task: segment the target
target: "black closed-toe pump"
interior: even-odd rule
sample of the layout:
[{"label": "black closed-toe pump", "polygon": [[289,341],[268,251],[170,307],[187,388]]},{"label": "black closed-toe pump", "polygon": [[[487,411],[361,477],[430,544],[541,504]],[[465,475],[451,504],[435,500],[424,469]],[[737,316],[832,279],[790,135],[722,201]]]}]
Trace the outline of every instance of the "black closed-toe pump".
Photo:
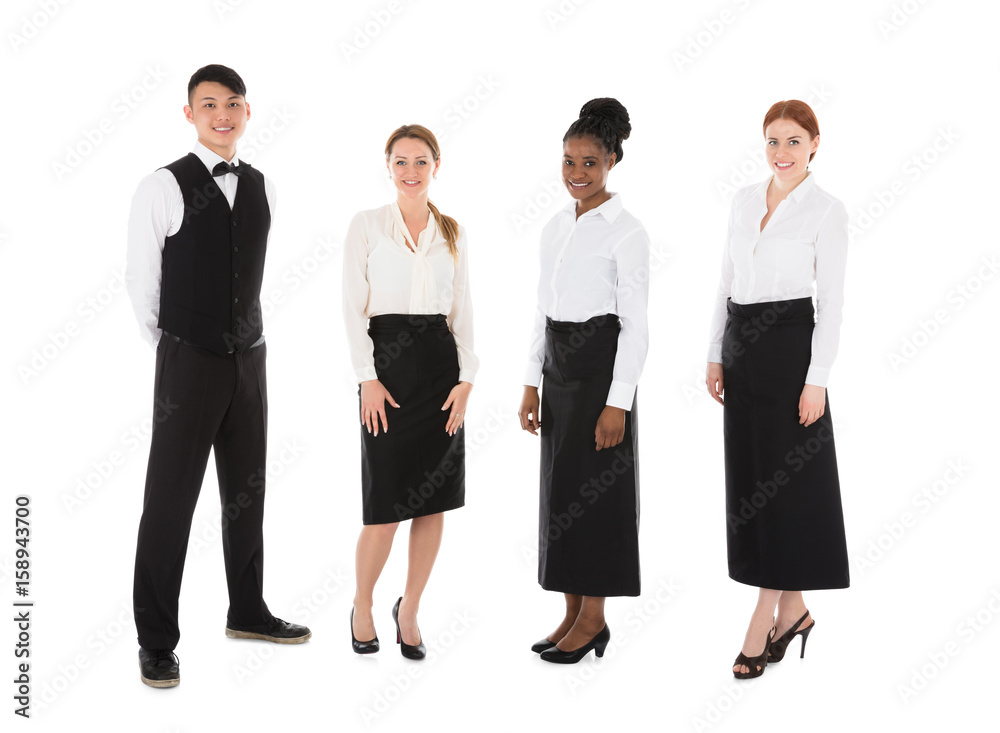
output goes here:
[{"label": "black closed-toe pump", "polygon": [[353,623],[354,609],[352,604],[350,617],[352,641],[352,647],[354,652],[360,654],[371,654],[379,651],[380,647],[379,641],[377,635],[370,641],[360,641],[354,636],[353,627]]},{"label": "black closed-toe pump", "polygon": [[557,642],[548,641],[547,637],[542,639],[531,646],[531,651],[539,654],[543,652],[556,646]]},{"label": "black closed-toe pump", "polygon": [[801,624],[809,617],[809,610],[787,631],[780,637],[771,643],[768,658],[768,663],[776,663],[782,661],[788,646],[796,636],[801,635],[802,639],[800,654],[800,658],[804,658],[804,652],[808,636],[815,624],[815,619],[806,627],[800,628]]},{"label": "black closed-toe pump", "polygon": [[587,643],[578,649],[570,651],[563,651],[554,645],[540,654],[540,658],[548,662],[564,664],[575,664],[587,655],[593,649],[597,657],[603,657],[606,648],[610,640],[610,631],[606,623],[601,630]]},{"label": "black closed-toe pump", "polygon": [[392,615],[396,626],[396,640],[400,647],[401,653],[404,657],[415,660],[420,660],[425,658],[426,654],[426,648],[421,637],[421,641],[416,645],[410,645],[402,642],[400,629],[398,619],[398,612],[402,597],[400,597],[395,604],[392,611]]}]

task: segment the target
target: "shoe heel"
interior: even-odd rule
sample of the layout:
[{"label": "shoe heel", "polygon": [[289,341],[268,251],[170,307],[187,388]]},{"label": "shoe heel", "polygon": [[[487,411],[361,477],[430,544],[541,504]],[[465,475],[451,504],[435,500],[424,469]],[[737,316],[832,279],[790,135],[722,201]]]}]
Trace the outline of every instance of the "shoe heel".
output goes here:
[{"label": "shoe heel", "polygon": [[397,645],[401,643],[401,634],[398,628],[397,627],[396,641]]},{"label": "shoe heel", "polygon": [[800,654],[800,659],[804,658],[804,655],[807,639],[815,623],[815,622],[811,625],[801,633],[802,639]]},{"label": "shoe heel", "polygon": [[603,657],[608,641],[603,644],[595,647],[595,653],[597,658]]}]

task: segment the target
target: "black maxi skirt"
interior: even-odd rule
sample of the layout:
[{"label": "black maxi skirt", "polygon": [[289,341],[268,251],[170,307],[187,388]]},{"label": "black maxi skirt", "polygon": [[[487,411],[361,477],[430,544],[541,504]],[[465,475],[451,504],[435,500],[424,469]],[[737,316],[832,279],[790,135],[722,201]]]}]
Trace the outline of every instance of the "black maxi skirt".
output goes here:
[{"label": "black maxi skirt", "polygon": [[580,323],[547,320],[540,413],[541,425],[540,512],[538,583],[546,590],[589,596],[639,596],[640,590],[638,539],[639,510],[636,400],[626,414],[624,442],[615,447],[598,451],[595,447],[595,430],[611,386],[620,325],[617,315],[608,314]]},{"label": "black maxi skirt", "polygon": [[741,305],[728,300],[728,315],[723,338],[724,416],[728,568],[731,579],[753,586],[781,590],[804,590],[849,587],[849,568],[830,405],[827,397],[824,416],[808,427],[799,424],[798,404],[810,364],[814,314],[812,299],[806,298]]},{"label": "black maxi skirt", "polygon": [[463,507],[465,498],[464,427],[450,437],[445,429],[451,412],[440,409],[460,377],[456,344],[443,314],[411,315],[387,314],[370,318],[368,332],[374,344],[375,369],[379,380],[401,407],[385,404],[389,430],[375,436],[362,424],[362,473],[363,523],[367,525],[395,522]]}]

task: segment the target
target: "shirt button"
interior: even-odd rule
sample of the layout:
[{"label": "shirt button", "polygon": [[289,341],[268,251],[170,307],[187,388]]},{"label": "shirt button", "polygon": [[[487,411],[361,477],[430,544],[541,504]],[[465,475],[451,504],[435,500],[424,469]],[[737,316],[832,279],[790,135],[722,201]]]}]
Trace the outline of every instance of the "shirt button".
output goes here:
[{"label": "shirt button", "polygon": [[238,273],[234,273],[234,278],[238,278]]},{"label": "shirt button", "polygon": [[238,252],[239,251],[238,247],[234,247],[234,252]]},{"label": "shirt button", "polygon": [[234,304],[237,303],[238,303],[238,297],[236,298],[234,298]]},{"label": "shirt button", "polygon": [[232,225],[233,227],[237,227],[237,220],[234,218],[232,221]]}]

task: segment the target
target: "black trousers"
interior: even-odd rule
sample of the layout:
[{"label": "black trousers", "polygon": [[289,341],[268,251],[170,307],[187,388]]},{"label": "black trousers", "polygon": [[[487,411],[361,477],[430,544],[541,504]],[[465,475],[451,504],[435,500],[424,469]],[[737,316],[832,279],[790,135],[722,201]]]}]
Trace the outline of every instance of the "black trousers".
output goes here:
[{"label": "black trousers", "polygon": [[142,514],[138,534],[133,591],[134,613],[140,646],[149,649],[174,649],[179,639],[178,600],[192,519],[210,453],[214,447],[222,507],[222,539],[230,603],[226,623],[244,626],[264,624],[272,619],[262,596],[263,556],[262,530],[265,480],[267,409],[265,360],[266,344],[226,357],[162,336],[157,346],[154,393],[154,418]]}]

